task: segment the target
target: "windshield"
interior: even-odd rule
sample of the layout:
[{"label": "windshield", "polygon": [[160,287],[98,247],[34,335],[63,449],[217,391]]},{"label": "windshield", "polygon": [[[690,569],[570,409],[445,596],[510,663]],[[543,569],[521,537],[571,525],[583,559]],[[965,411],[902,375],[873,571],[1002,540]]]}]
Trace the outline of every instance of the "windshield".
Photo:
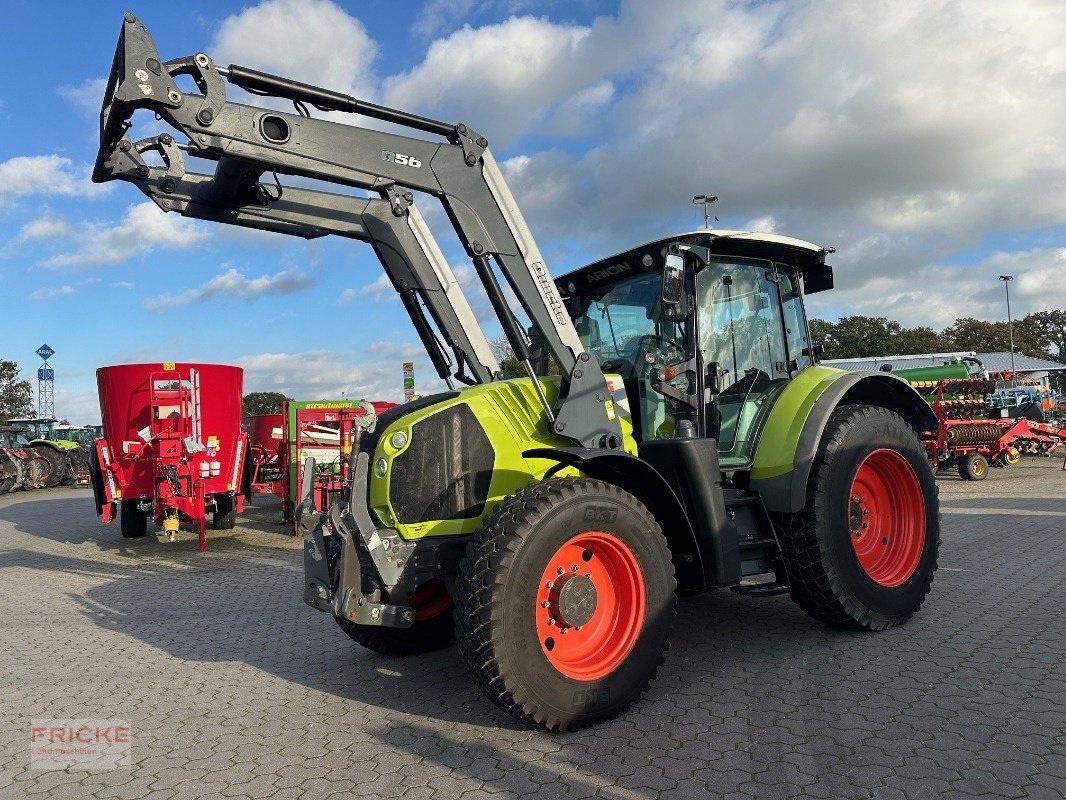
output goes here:
[{"label": "windshield", "polygon": [[672,343],[681,343],[684,329],[680,323],[663,318],[660,298],[662,287],[662,278],[659,272],[650,272],[610,285],[582,298],[582,307],[574,323],[583,344],[601,363],[622,362],[622,374],[631,373],[642,345],[647,343],[647,337]]}]

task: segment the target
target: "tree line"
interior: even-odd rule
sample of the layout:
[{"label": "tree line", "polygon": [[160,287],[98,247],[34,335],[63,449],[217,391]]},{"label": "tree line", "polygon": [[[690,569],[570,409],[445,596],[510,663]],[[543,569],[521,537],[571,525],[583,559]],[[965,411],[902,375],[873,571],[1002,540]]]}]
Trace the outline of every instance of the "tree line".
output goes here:
[{"label": "tree line", "polygon": [[[817,319],[810,320],[811,340],[824,348],[822,359],[854,358],[962,351],[989,352],[1005,352],[1010,350],[1010,334],[1007,321],[990,322],[969,317],[957,318],[954,323],[939,331],[927,326],[907,327],[887,318],[854,315],[833,322]],[[1033,313],[1012,322],[1015,353],[1066,363],[1066,311],[1046,311]]]}]

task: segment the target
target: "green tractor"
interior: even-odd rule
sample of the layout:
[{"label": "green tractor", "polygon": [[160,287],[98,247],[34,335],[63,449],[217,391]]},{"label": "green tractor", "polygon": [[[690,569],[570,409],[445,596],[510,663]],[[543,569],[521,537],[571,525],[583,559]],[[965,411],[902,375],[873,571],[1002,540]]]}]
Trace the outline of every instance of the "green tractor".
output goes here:
[{"label": "green tractor", "polygon": [[87,452],[78,442],[56,437],[57,420],[53,418],[26,418],[10,420],[11,424],[22,426],[30,445],[39,456],[47,461],[48,466],[43,477],[43,486],[48,487],[74,485],[80,472],[88,469]]},{"label": "green tractor", "polygon": [[[94,181],[130,181],[168,213],[310,238],[334,235],[371,243],[447,390],[358,421],[347,491],[327,508],[316,508],[310,482],[298,511],[305,544],[304,602],[328,614],[361,647],[398,656],[458,643],[474,681],[494,703],[521,721],[551,729],[574,729],[619,715],[644,694],[663,660],[678,597],[724,587],[755,598],[788,594],[805,612],[824,623],[847,629],[881,630],[902,624],[918,610],[931,587],[940,543],[938,500],[926,445],[937,429],[932,411],[907,382],[887,373],[849,373],[816,365],[802,297],[833,287],[827,248],[783,236],[706,230],[667,236],[613,255],[553,280],[484,137],[464,124],[444,123],[239,66],[218,67],[205,52],[163,62],[141,21],[127,14],[105,94]],[[480,324],[414,201],[416,191],[441,201],[526,378],[504,379]],[[227,100],[226,84],[293,101],[297,114]],[[389,131],[355,127],[315,117],[311,110],[357,113],[389,123]],[[169,130],[135,142],[129,138],[134,113],[157,114]],[[212,175],[187,170],[185,154],[218,163]],[[198,92],[185,93],[173,79],[189,75]],[[429,134],[430,138],[400,136],[397,126]]]}]

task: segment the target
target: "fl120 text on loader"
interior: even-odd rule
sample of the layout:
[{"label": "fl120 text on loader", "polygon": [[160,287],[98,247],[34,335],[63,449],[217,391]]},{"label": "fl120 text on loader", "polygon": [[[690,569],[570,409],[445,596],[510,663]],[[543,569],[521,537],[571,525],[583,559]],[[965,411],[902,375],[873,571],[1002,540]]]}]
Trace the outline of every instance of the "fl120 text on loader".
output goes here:
[{"label": "fl120 text on loader", "polygon": [[[448,391],[362,419],[346,495],[325,510],[304,502],[305,602],[333,616],[350,638],[373,651],[401,655],[438,648],[456,639],[475,681],[491,700],[522,721],[552,729],[573,729],[618,715],[644,694],[663,660],[677,595],[726,587],[758,597],[788,592],[806,613],[830,625],[876,631],[905,622],[930,591],[939,548],[939,511],[932,471],[922,444],[937,427],[930,408],[906,382],[886,373],[847,373],[815,364],[802,296],[833,287],[825,249],[797,239],[753,233],[702,231],[666,236],[553,279],[483,136],[465,125],[443,123],[244,67],[219,67],[204,52],[162,63],[150,34],[133,15],[126,15],[105,94],[95,181],[129,180],[167,212],[308,238],[335,235],[371,243]],[[440,201],[528,378],[505,380],[463,293],[414,202],[417,192]],[[313,117],[314,110],[357,114],[423,135],[406,136]],[[227,100],[227,85],[293,102],[295,114]],[[167,131],[131,141],[131,119],[139,109],[159,116]],[[497,273],[509,284],[531,326],[528,339],[508,303]],[[282,175],[334,183],[337,192],[285,186]]]}]

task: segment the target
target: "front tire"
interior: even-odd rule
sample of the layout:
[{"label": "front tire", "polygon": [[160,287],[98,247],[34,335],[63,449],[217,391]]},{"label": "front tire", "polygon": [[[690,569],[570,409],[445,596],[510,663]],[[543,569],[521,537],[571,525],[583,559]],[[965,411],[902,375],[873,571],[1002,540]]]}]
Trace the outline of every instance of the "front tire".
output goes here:
[{"label": "front tire", "polygon": [[460,648],[478,686],[493,702],[519,720],[553,730],[574,730],[621,714],[642,697],[662,664],[675,608],[675,580],[669,551],[658,523],[637,498],[615,486],[591,478],[541,481],[510,496],[473,537],[460,568],[455,618]]},{"label": "front tire", "polygon": [[883,408],[851,405],[838,408],[828,420],[810,475],[805,510],[786,519],[781,544],[793,600],[810,616],[837,627],[883,630],[903,623],[919,609],[931,586],[939,552],[939,503],[933,473],[913,430],[898,415]]},{"label": "front tire", "polygon": [[214,530],[226,530],[235,528],[236,518],[236,505],[234,495],[228,494],[216,494],[215,499],[216,509],[213,515],[212,525]]},{"label": "front tire", "polygon": [[412,595],[409,601],[415,612],[415,622],[408,628],[398,628],[357,624],[347,620],[337,619],[338,624],[351,639],[364,648],[383,655],[401,657],[439,650],[452,644],[455,638],[452,615],[453,603],[442,580],[436,579],[418,588]]}]

